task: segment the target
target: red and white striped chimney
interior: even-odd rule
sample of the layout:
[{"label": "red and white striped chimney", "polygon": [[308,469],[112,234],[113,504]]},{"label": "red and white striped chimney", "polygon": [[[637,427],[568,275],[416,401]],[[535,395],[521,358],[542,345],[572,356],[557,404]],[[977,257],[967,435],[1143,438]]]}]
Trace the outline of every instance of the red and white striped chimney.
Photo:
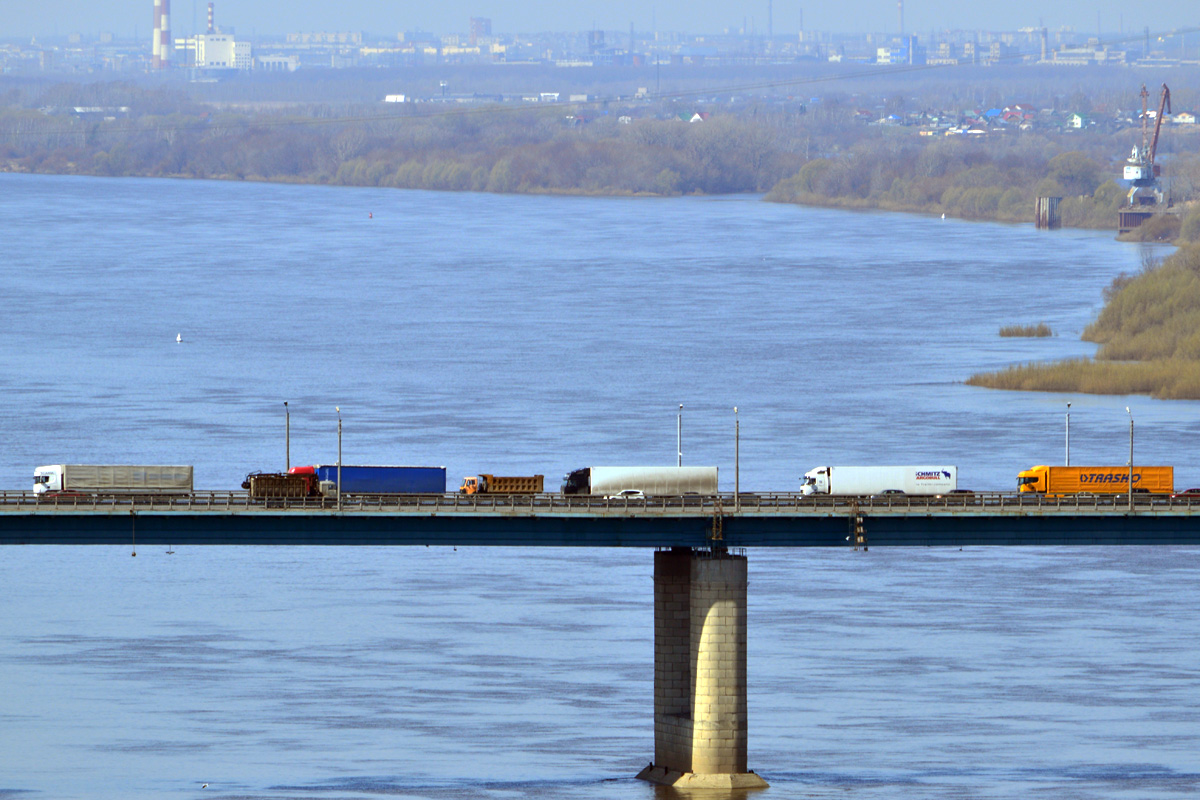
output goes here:
[{"label": "red and white striped chimney", "polygon": [[162,4],[163,0],[154,0],[153,34],[152,45],[152,68],[157,69],[161,68],[161,51],[160,47],[161,41],[162,15]]},{"label": "red and white striped chimney", "polygon": [[169,4],[169,0],[161,0],[161,25],[159,42],[160,56],[160,64],[161,68],[165,68],[169,66],[173,49],[173,44],[170,37]]},{"label": "red and white striped chimney", "polygon": [[209,2],[207,7],[208,13],[208,21],[207,34],[215,34],[214,21],[214,2]]}]

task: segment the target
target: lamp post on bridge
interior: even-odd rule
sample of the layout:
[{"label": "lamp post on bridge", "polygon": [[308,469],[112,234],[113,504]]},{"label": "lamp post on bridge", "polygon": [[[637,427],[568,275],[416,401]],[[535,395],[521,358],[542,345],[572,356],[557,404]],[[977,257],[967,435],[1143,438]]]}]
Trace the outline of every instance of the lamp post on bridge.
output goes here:
[{"label": "lamp post on bridge", "polygon": [[740,510],[740,421],[738,415],[738,409],[735,405],[733,409],[735,416],[735,509]]},{"label": "lamp post on bridge", "polygon": [[290,472],[290,411],[288,405],[288,401],[284,401],[285,411],[285,473]]},{"label": "lamp post on bridge", "polygon": [[1129,482],[1128,487],[1129,509],[1132,513],[1134,507],[1133,490],[1133,464],[1134,422],[1130,408],[1127,405],[1126,410],[1129,417]]},{"label": "lamp post on bridge", "polygon": [[677,466],[682,467],[682,450],[681,441],[682,419],[682,414],[683,404],[680,402],[677,419]]},{"label": "lamp post on bridge", "polygon": [[1066,466],[1070,466],[1070,411],[1071,403],[1067,401],[1066,406],[1067,409],[1066,414],[1066,458],[1065,462]]},{"label": "lamp post on bridge", "polygon": [[342,495],[340,487],[341,481],[342,455],[342,421],[340,413],[340,406],[334,406],[338,416],[338,447],[337,470],[337,507],[339,511],[342,509]]}]

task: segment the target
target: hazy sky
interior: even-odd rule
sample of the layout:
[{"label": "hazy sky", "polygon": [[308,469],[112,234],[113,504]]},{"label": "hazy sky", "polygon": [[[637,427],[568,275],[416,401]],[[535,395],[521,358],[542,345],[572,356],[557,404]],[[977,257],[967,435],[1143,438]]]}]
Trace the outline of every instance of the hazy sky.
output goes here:
[{"label": "hazy sky", "polygon": [[[594,27],[627,31],[631,22],[641,31],[721,32],[746,25],[763,34],[767,31],[768,0],[475,0],[443,0],[436,2],[369,0],[216,0],[217,23],[235,27],[239,33],[272,33],[361,30],[382,35],[415,28],[441,33],[465,31],[470,16],[491,17],[494,33],[582,30]],[[981,3],[959,0],[909,0],[905,4],[905,29],[919,33],[948,28],[1009,30],[1042,24],[1052,29],[1064,26],[1092,34],[1099,24],[1105,33],[1139,32],[1147,25],[1155,32],[1200,26],[1200,4],[1192,0],[1163,0],[1133,4],[1116,0],[1038,2],[1034,0],[993,0]],[[96,33],[109,30],[120,35],[147,34],[152,25],[153,0],[0,0],[0,38],[24,37],[36,34]],[[777,35],[808,29],[851,32],[872,31],[895,33],[898,28],[896,0],[844,0],[816,2],[773,0],[773,29]],[[171,0],[172,32],[182,36],[204,26],[207,0]]]}]

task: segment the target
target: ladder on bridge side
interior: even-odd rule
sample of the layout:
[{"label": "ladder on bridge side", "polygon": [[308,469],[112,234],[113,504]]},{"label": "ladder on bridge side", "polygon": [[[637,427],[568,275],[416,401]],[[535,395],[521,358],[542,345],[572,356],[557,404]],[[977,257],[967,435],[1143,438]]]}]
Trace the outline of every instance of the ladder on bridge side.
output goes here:
[{"label": "ladder on bridge side", "polygon": [[715,548],[716,544],[723,541],[723,508],[721,498],[716,496],[714,506],[714,515],[712,524],[709,531],[709,540]]},{"label": "ladder on bridge side", "polygon": [[852,501],[851,514],[849,518],[849,533],[848,540],[852,543],[853,549],[857,552],[861,546],[864,552],[868,551],[868,546],[865,532],[864,519],[857,501]]}]

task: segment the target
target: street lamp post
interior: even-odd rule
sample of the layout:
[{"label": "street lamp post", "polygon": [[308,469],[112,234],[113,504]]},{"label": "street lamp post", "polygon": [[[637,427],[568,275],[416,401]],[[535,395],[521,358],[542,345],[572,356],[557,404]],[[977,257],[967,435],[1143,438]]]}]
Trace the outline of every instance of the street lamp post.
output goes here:
[{"label": "street lamp post", "polygon": [[284,401],[285,411],[285,473],[290,471],[290,412],[287,401]]},{"label": "street lamp post", "polygon": [[677,419],[677,466],[682,467],[682,450],[681,441],[682,419],[682,414],[683,404],[680,402]]},{"label": "street lamp post", "polygon": [[338,416],[338,448],[337,471],[337,507],[339,511],[342,509],[342,495],[340,487],[341,483],[342,453],[342,420],[340,414],[340,406],[336,406],[335,410]]},{"label": "street lamp post", "polygon": [[1129,506],[1131,513],[1134,507],[1133,492],[1133,467],[1134,463],[1133,456],[1134,432],[1134,422],[1130,408],[1126,407],[1127,414],[1129,415],[1129,482],[1128,486]]},{"label": "street lamp post", "polygon": [[1066,466],[1070,466],[1070,411],[1071,403],[1067,401],[1066,422]]},{"label": "street lamp post", "polygon": [[738,408],[735,406],[733,410],[735,415],[735,509],[740,509],[740,421],[738,415]]}]

